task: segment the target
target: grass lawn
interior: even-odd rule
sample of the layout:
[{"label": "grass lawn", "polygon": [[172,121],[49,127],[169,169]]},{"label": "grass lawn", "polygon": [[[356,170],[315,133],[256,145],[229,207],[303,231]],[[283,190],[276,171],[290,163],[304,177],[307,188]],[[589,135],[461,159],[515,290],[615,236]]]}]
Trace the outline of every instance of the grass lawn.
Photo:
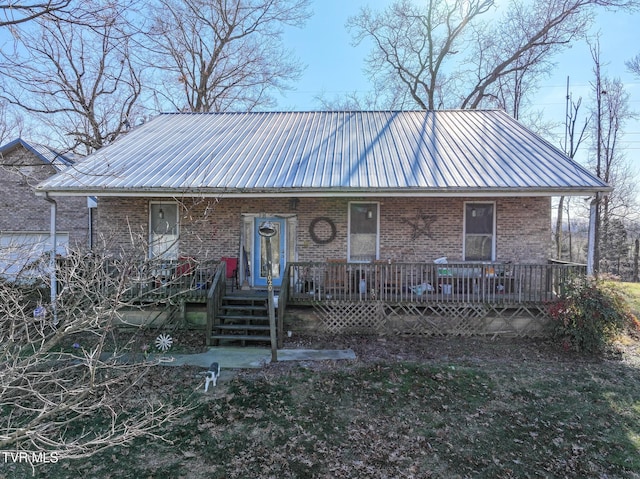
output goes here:
[{"label": "grass lawn", "polygon": [[[47,464],[36,470],[35,477],[174,478],[368,478],[640,478],[640,346],[631,338],[621,343],[622,355],[597,361],[566,353],[546,341],[468,338],[385,339],[348,337],[324,340],[336,347],[353,347],[359,359],[349,362],[276,363],[259,370],[241,371],[204,395],[198,368],[161,368],[141,387],[140,394],[164,395],[167,400],[192,403],[194,410],[164,432],[170,442],[140,440],[128,447],[113,448],[88,459]],[[31,468],[0,463],[0,477],[31,477]],[[636,312],[640,311],[640,286],[632,285],[625,289]]]}]

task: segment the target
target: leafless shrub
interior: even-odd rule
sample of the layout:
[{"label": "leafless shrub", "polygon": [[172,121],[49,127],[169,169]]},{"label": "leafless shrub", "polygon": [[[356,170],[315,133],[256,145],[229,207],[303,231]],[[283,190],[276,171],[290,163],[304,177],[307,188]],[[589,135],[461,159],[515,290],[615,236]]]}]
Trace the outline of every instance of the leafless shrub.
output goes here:
[{"label": "leafless shrub", "polygon": [[56,263],[58,296],[53,304],[49,299],[49,278],[45,277],[27,282],[18,279],[0,281],[0,428],[0,449],[20,451],[55,451],[59,458],[80,458],[113,446],[125,444],[139,437],[163,438],[161,429],[185,411],[187,406],[148,397],[137,389],[142,377],[158,363],[135,349],[133,340],[113,341],[121,309],[139,303],[141,290],[132,287],[136,280],[153,280],[134,276],[133,272],[152,271],[153,265],[122,256],[118,258],[94,253],[73,252]]}]

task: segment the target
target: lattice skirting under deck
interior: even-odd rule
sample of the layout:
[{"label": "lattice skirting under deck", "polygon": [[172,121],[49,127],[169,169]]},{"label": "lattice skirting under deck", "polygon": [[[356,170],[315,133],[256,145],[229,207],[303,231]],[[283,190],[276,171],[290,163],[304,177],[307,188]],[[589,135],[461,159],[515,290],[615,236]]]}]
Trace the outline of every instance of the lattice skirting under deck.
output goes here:
[{"label": "lattice skirting under deck", "polygon": [[481,335],[503,335],[525,337],[539,337],[548,334],[549,317],[544,306],[534,304],[500,305],[465,303],[419,304],[388,304],[382,301],[359,302],[341,301],[329,301],[315,304],[314,307],[325,331],[332,334],[343,333],[362,333],[384,335],[431,336],[438,335],[458,335],[462,336]]},{"label": "lattice skirting under deck", "polygon": [[383,302],[362,302],[340,301],[326,301],[328,302],[316,303],[315,308],[319,315],[326,332],[333,333],[374,333],[385,329],[386,321],[386,316]]}]

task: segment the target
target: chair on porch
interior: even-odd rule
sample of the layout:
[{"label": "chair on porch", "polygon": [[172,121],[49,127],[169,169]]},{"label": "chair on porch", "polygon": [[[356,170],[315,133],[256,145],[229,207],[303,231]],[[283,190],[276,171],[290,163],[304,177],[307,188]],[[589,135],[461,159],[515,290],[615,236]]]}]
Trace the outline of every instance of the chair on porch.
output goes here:
[{"label": "chair on porch", "polygon": [[197,264],[195,258],[188,256],[179,256],[175,269],[175,278],[178,282],[180,289],[189,289],[195,286],[195,278],[194,274],[196,270]]},{"label": "chair on porch", "polygon": [[234,286],[239,289],[238,266],[238,258],[230,257],[222,257],[221,261],[225,262],[226,266],[226,279],[231,281],[231,291],[234,292]]},{"label": "chair on porch", "polygon": [[194,273],[196,268],[196,262],[195,258],[188,256],[179,256],[178,261],[175,272],[177,277],[186,276],[190,275]]}]

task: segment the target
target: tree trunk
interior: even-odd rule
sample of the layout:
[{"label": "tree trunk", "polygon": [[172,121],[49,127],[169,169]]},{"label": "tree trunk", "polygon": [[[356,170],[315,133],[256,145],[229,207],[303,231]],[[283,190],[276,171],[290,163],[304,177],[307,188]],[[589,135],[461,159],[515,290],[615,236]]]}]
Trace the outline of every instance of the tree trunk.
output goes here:
[{"label": "tree trunk", "polygon": [[640,280],[639,275],[638,264],[640,248],[640,240],[636,238],[635,243],[634,253],[633,266],[633,282],[639,282]]}]

